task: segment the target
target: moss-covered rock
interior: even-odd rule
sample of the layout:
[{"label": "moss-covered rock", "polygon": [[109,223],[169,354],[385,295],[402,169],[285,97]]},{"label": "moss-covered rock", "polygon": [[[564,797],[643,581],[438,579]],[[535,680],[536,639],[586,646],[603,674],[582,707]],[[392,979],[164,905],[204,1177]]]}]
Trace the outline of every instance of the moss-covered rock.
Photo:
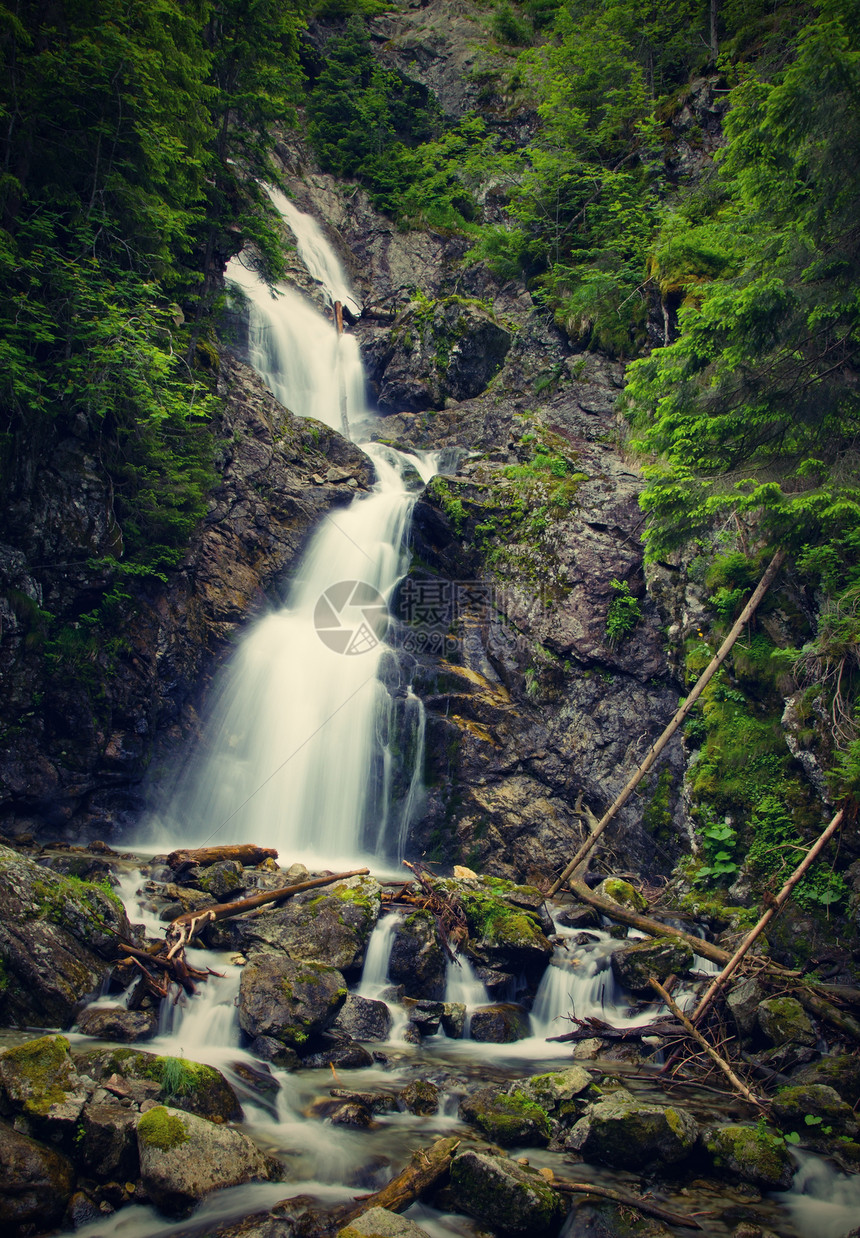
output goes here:
[{"label": "moss-covered rock", "polygon": [[529,1017],[522,1007],[514,1003],[497,1003],[476,1009],[472,1016],[470,1031],[471,1039],[487,1043],[510,1043],[527,1038],[531,1033]]},{"label": "moss-covered rock", "polygon": [[801,1084],[794,1086],[781,1088],[773,1098],[773,1117],[784,1131],[815,1134],[841,1134],[854,1136],[858,1129],[851,1106],[831,1087],[823,1084]]},{"label": "moss-covered rock", "polygon": [[0,1228],[4,1234],[43,1232],[59,1224],[74,1187],[75,1175],[70,1161],[54,1149],[46,1147],[0,1121]]},{"label": "moss-covered rock", "polygon": [[266,1036],[273,1038],[297,1050],[308,1049],[316,1037],[331,1026],[347,996],[347,988],[343,976],[336,969],[312,962],[301,962],[273,953],[255,955],[243,969],[240,982],[239,1005],[239,1024],[250,1037]]},{"label": "moss-covered rock", "polygon": [[515,1087],[509,1091],[502,1091],[488,1086],[461,1100],[459,1112],[462,1119],[478,1127],[490,1141],[502,1147],[517,1146],[546,1146],[552,1135],[552,1126],[547,1113],[528,1093]]},{"label": "moss-covered rock", "polygon": [[445,957],[437,933],[435,919],[429,911],[418,911],[408,916],[396,929],[389,961],[389,977],[392,983],[402,985],[407,996],[414,998],[440,1001],[444,995],[446,971]]},{"label": "moss-covered rock", "polygon": [[563,1071],[532,1076],[513,1085],[545,1110],[549,1115],[562,1121],[568,1121],[581,1113],[587,1103],[596,1100],[600,1093],[593,1083],[588,1072],[583,1067],[573,1066]]},{"label": "moss-covered rock", "polygon": [[506,1158],[488,1153],[468,1150],[455,1157],[451,1167],[451,1185],[459,1208],[482,1223],[515,1238],[554,1238],[567,1212],[567,1203],[537,1172]]},{"label": "moss-covered rock", "polygon": [[[588,1199],[575,1205],[576,1227],[573,1233],[591,1238],[673,1238],[671,1232],[660,1222],[644,1215],[628,1205],[622,1205],[606,1201],[597,1202]],[[756,1228],[755,1238],[765,1238],[764,1232]],[[739,1231],[735,1231],[734,1238],[741,1238]],[[745,1238],[754,1238],[751,1233]]]},{"label": "moss-covered rock", "polygon": [[158,1019],[155,1010],[143,1010],[133,1011],[122,1005],[92,1005],[82,1011],[78,1017],[76,1029],[79,1033],[99,1039],[123,1043],[130,1043],[146,1040],[154,1037],[158,1029]]},{"label": "moss-covered rock", "polygon": [[133,1094],[135,1080],[154,1084],[146,1097],[216,1122],[241,1120],[242,1112],[236,1093],[223,1074],[214,1067],[182,1058],[158,1055],[129,1048],[91,1051],[79,1056],[78,1063],[81,1069],[98,1081],[116,1075],[127,1081]]},{"label": "moss-covered rock", "polygon": [[228,902],[238,897],[246,887],[246,881],[242,864],[236,860],[224,860],[213,864],[200,872],[196,882],[199,888],[210,897],[210,901]]},{"label": "moss-covered rock", "polygon": [[584,1117],[572,1127],[567,1146],[581,1152],[586,1160],[613,1166],[633,1169],[655,1164],[677,1164],[690,1157],[697,1140],[699,1131],[695,1118],[677,1106],[665,1106],[641,1101],[635,1098],[624,1088],[589,1106]]},{"label": "moss-covered rock", "polygon": [[718,1173],[729,1178],[751,1183],[765,1189],[785,1189],[790,1186],[794,1170],[792,1162],[783,1141],[771,1133],[747,1126],[732,1124],[717,1127],[707,1133],[704,1143]]},{"label": "moss-covered rock", "polygon": [[759,1004],[757,1015],[758,1027],[770,1043],[776,1046],[791,1044],[813,1047],[817,1044],[817,1033],[806,1012],[797,1000],[789,996],[769,998]]},{"label": "moss-covered rock", "polygon": [[649,906],[645,897],[628,882],[622,879],[610,877],[604,880],[596,889],[595,893],[633,911],[641,913],[646,912]]},{"label": "moss-covered rock", "polygon": [[368,1210],[344,1228],[338,1231],[337,1238],[429,1238],[428,1232],[411,1220],[383,1208],[375,1207]]},{"label": "moss-covered rock", "polygon": [[137,1123],[137,1137],[141,1176],[145,1190],[153,1202],[163,1211],[176,1216],[187,1214],[198,1201],[213,1191],[252,1181],[267,1180],[277,1175],[278,1167],[244,1134],[228,1127],[216,1125],[192,1114],[158,1106],[141,1115]]},{"label": "moss-covered rock", "polygon": [[[552,952],[552,946],[541,929],[537,914],[507,901],[504,890],[486,886],[481,889],[460,893],[460,902],[466,916],[470,937],[467,950],[472,957],[489,966],[505,968],[539,967],[544,965]],[[498,883],[504,887],[510,883]]]},{"label": "moss-covered rock", "polygon": [[6,1116],[16,1112],[40,1116],[46,1115],[52,1106],[64,1104],[70,1096],[80,1091],[80,1082],[70,1052],[69,1042],[65,1037],[50,1035],[31,1040],[0,1053],[0,1111]]},{"label": "moss-covered rock", "polygon": [[439,1088],[429,1080],[412,1080],[399,1094],[399,1100],[406,1110],[416,1115],[428,1116],[439,1111]]},{"label": "moss-covered rock", "polygon": [[693,965],[694,954],[688,944],[676,938],[661,937],[648,941],[629,945],[613,952],[611,956],[611,966],[616,979],[621,986],[636,994],[653,997],[653,991],[649,983],[651,976],[661,982],[671,975],[686,975]]},{"label": "moss-covered rock", "polygon": [[797,1071],[795,1077],[799,1083],[810,1084],[823,1084],[832,1088],[853,1108],[860,1099],[860,1058],[851,1054],[829,1054]]}]

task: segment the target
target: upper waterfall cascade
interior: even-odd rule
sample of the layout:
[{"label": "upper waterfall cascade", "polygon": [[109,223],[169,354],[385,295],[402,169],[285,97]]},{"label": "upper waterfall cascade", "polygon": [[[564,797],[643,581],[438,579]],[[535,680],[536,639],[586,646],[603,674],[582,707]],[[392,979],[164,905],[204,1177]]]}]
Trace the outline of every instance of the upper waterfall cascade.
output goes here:
[{"label": "upper waterfall cascade", "polygon": [[[191,844],[209,840],[258,842],[276,846],[286,862],[396,862],[402,857],[407,826],[420,798],[424,727],[423,706],[405,683],[396,682],[393,695],[379,678],[384,666],[388,682],[399,679],[395,657],[385,641],[387,606],[407,566],[403,545],[415,496],[416,473],[426,482],[436,470],[433,454],[403,454],[380,444],[363,443],[378,478],[372,494],[328,515],[314,533],[282,608],[270,612],[255,623],[221,678],[202,748],[184,773],[162,824]],[[272,292],[239,257],[228,266],[227,279],[248,298],[251,362],[279,400],[296,413],[341,429],[344,400],[354,432],[376,419],[366,402],[364,376],[355,339],[342,334],[297,291],[283,286]],[[341,266],[318,225],[274,190],[271,195],[296,237],[300,255],[329,298],[359,307]],[[397,765],[396,751],[411,753],[410,769]]]}]

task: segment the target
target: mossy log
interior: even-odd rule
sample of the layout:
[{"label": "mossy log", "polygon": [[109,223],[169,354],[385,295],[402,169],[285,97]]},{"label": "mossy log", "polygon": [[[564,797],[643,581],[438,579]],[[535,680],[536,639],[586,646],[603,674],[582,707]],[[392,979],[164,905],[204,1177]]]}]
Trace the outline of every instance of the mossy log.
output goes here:
[{"label": "mossy log", "polygon": [[703,1228],[695,1219],[657,1206],[638,1196],[634,1196],[594,1183],[578,1183],[554,1177],[549,1184],[564,1193],[573,1194],[595,1195],[599,1197],[608,1199],[673,1225],[699,1230]]},{"label": "mossy log", "polygon": [[276,860],[278,856],[277,850],[248,844],[234,844],[211,847],[205,847],[193,849],[182,849],[171,852],[167,858],[167,865],[174,870],[180,870],[191,866],[208,867],[219,862],[232,860],[240,862],[244,866],[256,865],[268,858]]}]

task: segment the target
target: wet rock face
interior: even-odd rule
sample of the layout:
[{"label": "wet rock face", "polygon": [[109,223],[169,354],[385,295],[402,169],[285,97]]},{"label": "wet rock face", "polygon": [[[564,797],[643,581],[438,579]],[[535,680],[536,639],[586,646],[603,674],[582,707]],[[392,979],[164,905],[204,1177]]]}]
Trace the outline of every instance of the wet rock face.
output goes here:
[{"label": "wet rock face", "polygon": [[451,1167],[451,1184],[460,1209],[491,1228],[497,1228],[509,1236],[521,1235],[525,1238],[548,1238],[556,1233],[567,1211],[566,1203],[537,1172],[506,1158],[469,1150],[455,1157]]},{"label": "wet rock face", "polygon": [[637,1101],[626,1089],[619,1089],[610,1096],[592,1105],[572,1130],[568,1142],[569,1146],[581,1152],[585,1159],[617,1167],[638,1168],[651,1164],[677,1164],[690,1156],[698,1136],[698,1127],[694,1119],[682,1109]]},{"label": "wet rock face", "polygon": [[395,931],[389,962],[389,977],[392,983],[402,985],[407,996],[414,998],[440,1001],[444,995],[445,983],[445,959],[436,934],[434,917],[428,912],[419,911],[410,915]]},{"label": "wet rock face", "polygon": [[[86,451],[87,427],[58,448],[55,472],[42,471],[22,488],[20,502],[10,509],[0,553],[0,588],[3,631],[0,653],[8,733],[0,752],[0,827],[8,835],[43,830],[53,836],[113,837],[142,807],[137,785],[154,753],[173,749],[195,725],[195,710],[215,667],[229,651],[238,627],[279,588],[319,517],[371,483],[373,469],[364,454],[325,426],[298,421],[269,394],[253,372],[225,354],[218,383],[223,407],[216,429],[218,481],[210,497],[210,508],[183,561],[167,581],[128,586],[133,597],[120,621],[120,649],[93,648],[86,678],[49,669],[38,646],[46,631],[43,610],[53,614],[55,628],[73,624],[96,607],[108,582],[86,565],[90,559],[121,553],[108,482]],[[337,469],[339,481],[324,481],[328,469]],[[43,565],[37,579],[29,564]]]},{"label": "wet rock face", "polygon": [[310,962],[297,962],[272,952],[254,956],[242,970],[239,1001],[239,1020],[242,1028],[250,1037],[267,1036],[297,1050],[307,1047],[309,1042],[332,1025],[347,996],[347,990],[342,974],[333,968]]},{"label": "wet rock face", "polygon": [[20,1233],[34,1232],[34,1226],[40,1231],[59,1223],[72,1193],[75,1178],[72,1166],[66,1157],[55,1150],[43,1146],[5,1123],[0,1121],[0,1228],[12,1238]]},{"label": "wet rock face", "polygon": [[513,1003],[500,1003],[476,1009],[472,1016],[470,1035],[473,1040],[486,1043],[510,1043],[529,1037],[531,1029],[528,1016],[523,1008]]},{"label": "wet rock face", "polygon": [[0,988],[0,1020],[10,1026],[70,1026],[83,1001],[101,986],[115,952],[113,944],[117,937],[128,942],[133,936],[125,911],[98,885],[74,883],[10,849],[0,846],[0,903],[4,910],[0,931],[0,955],[5,983]]},{"label": "wet rock face", "polygon": [[670,938],[659,938],[645,944],[628,946],[613,952],[611,956],[611,966],[617,981],[625,988],[638,995],[652,997],[654,992],[649,983],[651,976],[663,983],[669,975],[684,975],[691,969],[693,962],[693,951],[686,943]]}]

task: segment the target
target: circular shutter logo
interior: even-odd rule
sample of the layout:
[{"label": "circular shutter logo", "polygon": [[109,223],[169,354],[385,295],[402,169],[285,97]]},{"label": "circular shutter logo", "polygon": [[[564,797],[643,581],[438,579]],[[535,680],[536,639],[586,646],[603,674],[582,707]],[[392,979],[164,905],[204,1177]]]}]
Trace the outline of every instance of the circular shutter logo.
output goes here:
[{"label": "circular shutter logo", "polygon": [[325,590],[316,603],[313,618],[315,630],[324,644],[334,652],[347,656],[356,656],[370,652],[384,639],[388,627],[389,615],[385,600],[375,587],[363,581],[340,581]]}]

